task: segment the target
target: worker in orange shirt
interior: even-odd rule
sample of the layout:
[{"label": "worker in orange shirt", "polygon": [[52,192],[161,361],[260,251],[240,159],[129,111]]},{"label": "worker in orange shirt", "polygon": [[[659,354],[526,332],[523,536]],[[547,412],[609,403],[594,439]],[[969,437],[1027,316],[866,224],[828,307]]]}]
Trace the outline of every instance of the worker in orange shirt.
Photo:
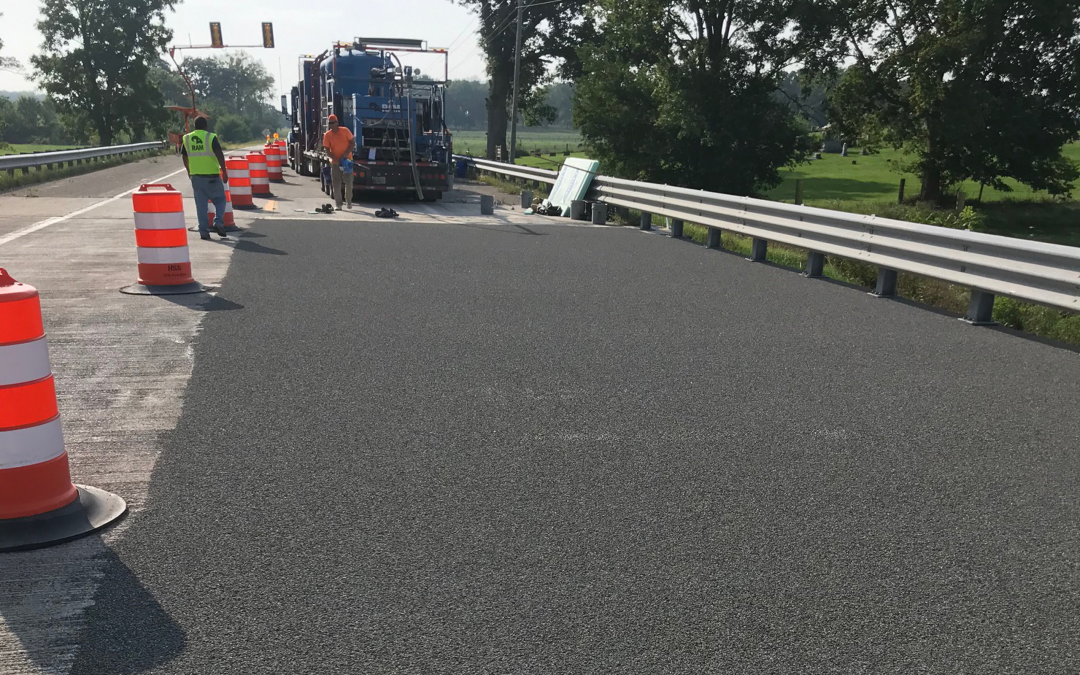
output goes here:
[{"label": "worker in orange shirt", "polygon": [[343,199],[351,210],[353,193],[353,176],[351,171],[346,174],[342,167],[342,160],[349,160],[351,164],[353,150],[355,149],[355,141],[353,133],[346,128],[340,126],[336,115],[332,114],[328,117],[329,130],[324,134],[322,144],[331,159],[331,178],[333,195],[338,211],[342,208]]}]

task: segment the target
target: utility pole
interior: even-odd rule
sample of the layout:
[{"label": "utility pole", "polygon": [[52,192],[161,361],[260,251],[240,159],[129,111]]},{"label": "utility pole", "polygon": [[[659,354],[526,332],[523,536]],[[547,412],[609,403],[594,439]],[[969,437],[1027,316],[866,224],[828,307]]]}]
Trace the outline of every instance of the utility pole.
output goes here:
[{"label": "utility pole", "polygon": [[516,131],[518,107],[521,51],[523,15],[523,0],[517,0],[517,30],[515,54],[514,77],[511,122],[510,157],[510,163],[516,164]]}]

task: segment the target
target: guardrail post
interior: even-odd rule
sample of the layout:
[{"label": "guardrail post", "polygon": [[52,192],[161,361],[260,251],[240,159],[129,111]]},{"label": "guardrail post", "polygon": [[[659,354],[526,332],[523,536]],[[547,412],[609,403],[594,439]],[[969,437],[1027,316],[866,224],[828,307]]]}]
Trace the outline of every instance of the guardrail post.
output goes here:
[{"label": "guardrail post", "polygon": [[826,256],[822,253],[814,251],[809,251],[807,261],[805,276],[809,278],[817,278],[823,276],[823,270]]},{"label": "guardrail post", "polygon": [[795,205],[803,205],[803,179],[796,179],[795,188]]},{"label": "guardrail post", "polygon": [[670,236],[673,238],[682,238],[683,235],[684,223],[681,219],[675,219],[671,221],[670,230]]},{"label": "guardrail post", "polygon": [[642,212],[640,217],[639,226],[640,230],[652,231],[652,213]]},{"label": "guardrail post", "polygon": [[906,179],[902,178],[900,180],[898,195],[898,203],[902,204],[904,199],[904,195],[906,183]]},{"label": "guardrail post", "polygon": [[897,281],[898,276],[897,271],[879,267],[879,271],[875,291],[871,294],[880,297],[891,297],[896,295]]},{"label": "guardrail post", "polygon": [[751,253],[748,260],[756,262],[763,262],[767,260],[767,248],[768,244],[767,240],[755,238],[752,241]]},{"label": "guardrail post", "polygon": [[711,249],[717,249],[721,248],[721,229],[709,227],[707,231],[706,244],[706,248]]},{"label": "guardrail post", "polygon": [[995,297],[994,294],[974,289],[972,289],[967,313],[963,320],[973,325],[997,325],[992,317]]}]

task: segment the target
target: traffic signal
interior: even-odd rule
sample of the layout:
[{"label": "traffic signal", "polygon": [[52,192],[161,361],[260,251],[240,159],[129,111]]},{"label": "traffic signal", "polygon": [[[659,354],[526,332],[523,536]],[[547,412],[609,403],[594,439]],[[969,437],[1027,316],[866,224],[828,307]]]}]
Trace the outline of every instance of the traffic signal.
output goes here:
[{"label": "traffic signal", "polygon": [[221,24],[218,22],[210,22],[210,28],[212,48],[222,48],[224,47],[221,29]]},{"label": "traffic signal", "polygon": [[263,44],[264,48],[274,48],[274,39],[272,23],[268,22],[262,23]]}]

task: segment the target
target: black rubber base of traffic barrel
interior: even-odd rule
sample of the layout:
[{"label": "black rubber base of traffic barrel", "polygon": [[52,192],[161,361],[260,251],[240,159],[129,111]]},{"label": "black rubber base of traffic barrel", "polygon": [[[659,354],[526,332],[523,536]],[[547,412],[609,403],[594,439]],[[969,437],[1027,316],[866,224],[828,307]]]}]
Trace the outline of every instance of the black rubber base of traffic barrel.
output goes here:
[{"label": "black rubber base of traffic barrel", "polygon": [[207,292],[215,289],[213,287],[205,286],[197,282],[180,285],[150,285],[134,284],[120,289],[121,293],[133,295],[174,295],[193,294]]},{"label": "black rubber base of traffic barrel", "polygon": [[234,210],[256,210],[260,208],[260,207],[254,204],[248,205],[238,205],[234,204]]},{"label": "black rubber base of traffic barrel", "polygon": [[93,487],[77,486],[79,497],[69,505],[47,513],[21,518],[0,520],[0,552],[18,551],[52,546],[85,536],[103,528],[119,520],[127,511],[126,502],[118,496]]}]

